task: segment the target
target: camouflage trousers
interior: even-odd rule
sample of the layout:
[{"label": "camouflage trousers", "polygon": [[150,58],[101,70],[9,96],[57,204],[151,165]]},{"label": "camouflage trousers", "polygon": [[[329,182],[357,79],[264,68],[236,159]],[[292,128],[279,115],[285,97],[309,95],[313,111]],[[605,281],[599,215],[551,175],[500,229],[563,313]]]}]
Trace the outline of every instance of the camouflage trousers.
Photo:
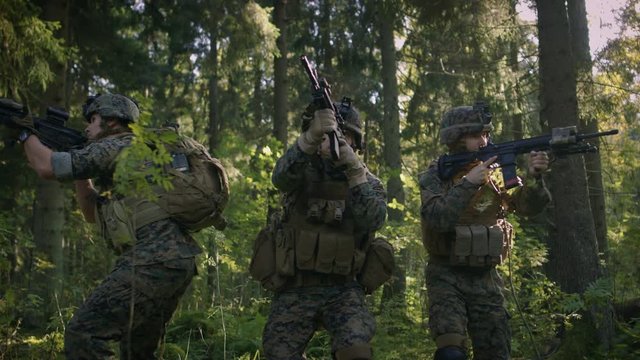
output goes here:
[{"label": "camouflage trousers", "polygon": [[120,341],[120,359],[155,359],[154,354],[164,333],[166,324],[177,307],[179,301],[195,274],[195,262],[193,258],[177,259],[156,264],[132,266],[129,261],[121,260],[106,278],[90,295],[74,315],[66,327],[64,344],[66,359],[115,359],[114,353],[110,349],[108,341]]},{"label": "camouflage trousers", "polygon": [[503,283],[501,278],[495,268],[486,269],[459,267],[453,267],[446,265],[429,263],[426,268],[426,281],[429,303],[429,326],[431,334],[439,348],[448,345],[457,345],[466,348],[467,333],[470,338],[473,348],[474,360],[501,360],[510,358],[510,341],[511,335],[508,323],[509,316],[504,306]]},{"label": "camouflage trousers", "polygon": [[362,288],[358,283],[354,282],[343,285],[327,287],[304,287],[289,289],[275,295],[272,301],[270,314],[263,333],[263,345],[266,358],[270,360],[296,360],[305,358],[303,354],[306,346],[317,329],[322,325],[332,337],[332,355],[338,351],[361,346],[368,346],[375,333],[375,320],[373,316],[368,310],[364,302],[364,293]]}]

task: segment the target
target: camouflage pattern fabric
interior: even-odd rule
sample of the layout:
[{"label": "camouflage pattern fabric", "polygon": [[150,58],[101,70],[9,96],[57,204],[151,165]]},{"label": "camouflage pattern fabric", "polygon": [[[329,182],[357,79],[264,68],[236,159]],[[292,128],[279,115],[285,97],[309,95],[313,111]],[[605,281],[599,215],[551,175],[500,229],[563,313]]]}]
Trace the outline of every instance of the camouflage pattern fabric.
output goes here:
[{"label": "camouflage pattern fabric", "polygon": [[120,259],[114,269],[100,285],[94,289],[82,306],[75,312],[73,317],[66,327],[65,336],[65,354],[68,359],[100,359],[115,358],[109,347],[108,341],[120,341],[120,359],[156,359],[154,354],[164,333],[166,324],[170,319],[178,304],[180,298],[190,283],[195,272],[195,258],[173,260],[145,266],[134,266],[129,259]]},{"label": "camouflage pattern fabric", "polygon": [[[94,179],[97,186],[100,187],[100,191],[110,191],[113,187],[113,182],[112,178],[115,170],[115,159],[123,148],[130,146],[133,136],[131,133],[121,133],[121,134],[100,139],[101,140],[90,141],[84,148],[67,152],[54,152],[52,164],[57,180]],[[70,169],[70,171],[59,170],[61,169]]]},{"label": "camouflage pattern fabric", "polygon": [[86,106],[83,114],[88,121],[93,113],[99,113],[103,118],[112,117],[133,122],[139,117],[139,108],[131,99],[123,95],[117,94],[104,94],[93,98]]},{"label": "camouflage pattern fabric", "polygon": [[[508,359],[510,350],[510,332],[508,326],[508,316],[504,308],[503,285],[495,267],[483,268],[475,268],[435,263],[431,258],[425,273],[429,299],[429,326],[434,339],[445,334],[469,335],[473,346],[474,359]],[[420,177],[419,181],[421,192],[421,221],[431,228],[443,232],[452,231],[473,197],[482,187],[473,184],[463,178],[461,173],[445,183],[438,176],[437,165],[435,161]],[[502,196],[505,201],[506,210],[528,216],[538,213],[550,200],[542,180],[527,179],[524,186]],[[491,180],[498,188],[502,178],[499,172],[493,172]],[[486,187],[493,186],[487,182]]]},{"label": "camouflage pattern fabric", "polygon": [[[355,220],[356,232],[368,233],[373,232],[382,227],[386,217],[386,193],[382,184],[378,178],[367,172],[368,182],[350,188],[347,199]],[[294,195],[296,191],[303,189],[305,185],[305,167],[310,166],[316,166],[323,167],[333,178],[346,180],[343,172],[332,168],[328,161],[322,161],[317,155],[309,155],[300,150],[297,144],[293,144],[277,162],[272,175],[272,183],[287,196]]]},{"label": "camouflage pattern fabric", "polygon": [[[195,256],[202,251],[194,240],[171,219],[164,219],[147,225],[137,230],[135,243],[120,256],[113,271],[89,296],[87,300],[75,313],[66,329],[65,338],[65,352],[69,359],[103,359],[112,355],[107,346],[107,341],[121,341],[121,359],[143,359],[152,358],[165,327],[177,305],[179,299],[189,284],[195,272]],[[81,179],[94,178],[101,192],[112,190],[113,184],[112,178],[115,167],[115,159],[121,150],[130,144],[132,137],[131,133],[103,138],[93,142],[84,148],[66,153],[55,153],[52,162],[55,175],[62,174],[58,179]],[[72,169],[66,175],[61,169]]]},{"label": "camouflage pattern fabric", "polygon": [[[303,359],[304,349],[316,330],[322,325],[332,337],[332,353],[356,345],[368,345],[375,332],[375,319],[366,308],[362,286],[356,282],[349,282],[341,285],[337,284],[322,286],[293,287],[276,294],[272,301],[271,312],[263,333],[263,345],[267,359]],[[346,201],[353,214],[355,237],[364,237],[382,227],[386,217],[386,195],[381,181],[371,174],[367,172],[367,182],[349,188]],[[304,189],[307,182],[305,175],[307,167],[312,166],[324,170],[332,179],[348,181],[342,170],[332,168],[330,161],[324,161],[316,155],[306,155],[295,143],[277,162],[272,177],[273,184],[285,195],[285,203],[289,200],[295,201],[296,194]]]},{"label": "camouflage pattern fabric", "polygon": [[359,344],[368,344],[374,335],[376,326],[374,317],[367,309],[364,302],[364,293],[360,285],[356,283],[351,283],[340,286],[328,287],[309,287],[292,289],[276,294],[272,300],[271,311],[263,335],[263,345],[266,358],[276,360],[291,360],[304,359],[303,353],[307,344],[320,326],[324,327],[331,336],[332,340],[332,353]]},{"label": "camouflage pattern fabric", "polygon": [[485,269],[458,267],[429,263],[426,270],[426,283],[429,302],[429,327],[433,340],[444,334],[455,334],[466,337],[468,332],[473,348],[474,360],[496,360],[509,359],[510,349],[510,331],[508,321],[508,315],[504,307],[503,282],[495,268]]},{"label": "camouflage pattern fabric", "polygon": [[[419,179],[421,194],[421,217],[430,227],[444,232],[453,230],[460,215],[469,204],[472,198],[480,188],[465,179],[461,180],[459,175],[447,182],[441,180],[438,175],[437,163],[433,162],[426,172],[422,173]],[[531,216],[540,212],[550,200],[549,194],[545,187],[543,179],[526,179],[523,187],[515,188],[505,195],[507,210],[522,216]],[[491,177],[493,182],[498,186],[502,183],[501,174],[495,170]]]},{"label": "camouflage pattern fabric", "polygon": [[489,123],[485,124],[483,121],[482,113],[470,106],[459,106],[447,111],[444,115],[440,125],[440,144],[452,144],[466,134],[484,131],[492,131],[494,126]]}]

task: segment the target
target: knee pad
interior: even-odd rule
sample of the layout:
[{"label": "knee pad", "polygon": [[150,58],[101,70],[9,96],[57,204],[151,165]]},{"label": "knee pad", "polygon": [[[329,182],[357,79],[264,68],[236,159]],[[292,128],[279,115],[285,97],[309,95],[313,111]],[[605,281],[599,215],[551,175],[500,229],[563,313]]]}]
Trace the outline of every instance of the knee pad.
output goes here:
[{"label": "knee pad", "polygon": [[434,360],[468,360],[465,352],[462,348],[455,346],[445,346],[447,347],[439,348],[435,353]]},{"label": "knee pad", "polygon": [[351,346],[347,348],[340,349],[335,352],[335,360],[368,360],[372,359],[372,351],[371,346],[367,343],[363,344],[356,344]]}]

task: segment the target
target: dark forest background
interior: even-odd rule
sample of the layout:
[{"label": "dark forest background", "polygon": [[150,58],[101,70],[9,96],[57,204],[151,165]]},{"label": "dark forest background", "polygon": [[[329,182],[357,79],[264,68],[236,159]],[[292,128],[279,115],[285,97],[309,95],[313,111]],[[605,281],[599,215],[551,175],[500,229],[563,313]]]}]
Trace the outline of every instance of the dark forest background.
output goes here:
[{"label": "dark forest background", "polygon": [[[89,94],[112,92],[131,94],[141,105],[143,126],[157,127],[167,122],[178,122],[182,132],[201,141],[230,171],[232,196],[226,214],[230,224],[223,232],[208,229],[195,235],[205,252],[199,258],[199,273],[170,323],[162,350],[165,359],[261,359],[261,334],[269,306],[269,295],[247,274],[253,239],[265,222],[268,209],[279,205],[269,176],[276,160],[298,135],[299,116],[310,99],[308,82],[297,58],[305,53],[332,85],[335,100],[348,95],[360,111],[365,130],[365,162],[386,184],[389,200],[389,219],[381,233],[396,247],[398,267],[391,282],[366,299],[379,324],[373,343],[376,359],[431,359],[435,346],[429,336],[423,269],[427,258],[420,239],[418,175],[444,150],[438,143],[439,119],[449,107],[487,100],[494,114],[495,143],[549,133],[553,127],[576,125],[581,133],[618,128],[620,134],[599,141],[600,153],[554,160],[547,182],[554,199],[545,212],[534,219],[511,218],[517,229],[515,248],[509,262],[501,267],[507,287],[515,359],[640,359],[640,191],[640,40],[640,1],[630,0],[616,13],[623,32],[593,56],[590,52],[585,0],[485,1],[353,0],[349,1],[105,0],[0,0],[0,95],[26,103],[35,114],[43,114],[48,105],[63,106],[70,111],[69,127],[85,129],[79,108]],[[71,184],[39,180],[27,165],[22,149],[4,136],[0,150],[0,359],[60,359],[65,324],[90,290],[109,272],[115,258],[77,209]],[[307,354],[312,359],[330,359],[329,336],[321,331],[311,342]],[[531,7],[537,14],[537,22],[524,22],[517,16],[516,5]]]}]

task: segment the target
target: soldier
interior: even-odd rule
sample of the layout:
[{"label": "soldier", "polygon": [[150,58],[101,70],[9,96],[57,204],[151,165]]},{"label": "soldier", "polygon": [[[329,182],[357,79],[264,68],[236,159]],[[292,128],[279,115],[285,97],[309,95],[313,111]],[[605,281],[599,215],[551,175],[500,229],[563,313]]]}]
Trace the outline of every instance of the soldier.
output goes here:
[{"label": "soldier", "polygon": [[[437,162],[433,162],[420,177],[422,234],[423,242],[429,253],[429,259],[425,274],[429,303],[429,329],[437,345],[434,360],[467,360],[467,338],[470,336],[474,359],[498,360],[510,358],[510,330],[508,326],[508,315],[504,306],[503,283],[495,267],[503,261],[510,249],[512,238],[512,228],[505,218],[507,211],[514,211],[521,215],[532,215],[538,213],[550,200],[541,175],[548,169],[549,161],[546,152],[530,152],[528,163],[528,174],[524,186],[509,194],[504,191],[500,178],[493,176],[492,165],[496,157],[472,163],[449,180],[444,181],[439,177]],[[475,151],[488,144],[491,129],[491,115],[482,103],[472,106],[455,107],[444,114],[440,129],[440,142],[448,146],[451,153]]]},{"label": "soldier", "polygon": [[[113,216],[123,209],[119,208],[126,199],[114,194],[107,196],[114,186],[113,177],[117,155],[131,144],[133,136],[129,125],[137,120],[139,113],[138,105],[127,97],[119,94],[105,94],[90,98],[82,108],[88,124],[85,132],[90,142],[84,149],[56,152],[44,146],[36,136],[26,130],[19,136],[30,164],[42,179],[75,180],[76,199],[87,222],[98,222],[105,231],[110,246],[120,255],[112,272],[93,291],[67,324],[65,332],[65,352],[67,359],[104,359],[114,357],[107,341],[120,341],[120,359],[152,359],[177,304],[196,272],[195,256],[202,251],[192,238],[172,219],[159,209],[155,203],[148,202],[142,206],[136,206],[134,213],[121,212],[125,216]],[[28,117],[16,122],[27,128],[33,128]],[[100,191],[93,186],[92,177]]]},{"label": "soldier", "polygon": [[335,359],[372,359],[370,341],[375,333],[375,319],[365,306],[364,299],[366,282],[358,283],[365,260],[366,251],[372,240],[374,232],[382,226],[386,216],[386,195],[381,181],[369,172],[356,153],[362,146],[362,134],[358,112],[346,98],[335,106],[345,120],[344,137],[340,142],[338,162],[330,159],[328,133],[337,129],[336,117],[331,109],[315,110],[311,104],[302,116],[302,132],[295,144],[278,160],[272,176],[273,183],[284,195],[284,214],[281,228],[277,236],[276,264],[280,274],[285,276],[286,282],[274,295],[268,320],[264,330],[263,343],[266,359],[304,359],[304,350],[316,330],[322,325],[332,337],[332,353]]}]

